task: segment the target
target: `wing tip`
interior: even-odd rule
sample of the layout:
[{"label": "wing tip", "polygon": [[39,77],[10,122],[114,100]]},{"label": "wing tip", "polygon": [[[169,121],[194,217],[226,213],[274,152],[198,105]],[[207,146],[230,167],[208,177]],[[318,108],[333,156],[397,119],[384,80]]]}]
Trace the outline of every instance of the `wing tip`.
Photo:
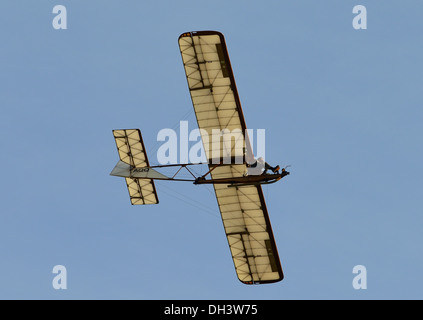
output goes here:
[{"label": "wing tip", "polygon": [[254,285],[267,284],[271,284],[280,282],[284,280],[284,276],[283,272],[280,272],[279,274],[279,278],[270,280],[252,281],[247,281],[240,279],[239,275],[236,276],[238,276],[238,280],[243,284],[248,285]]},{"label": "wing tip", "polygon": [[240,282],[246,285],[257,285],[268,284],[272,284],[277,283],[283,281],[284,278],[282,276],[281,278],[273,280],[261,281],[244,281],[239,279]]},{"label": "wing tip", "polygon": [[204,31],[191,31],[182,33],[179,37],[178,40],[185,37],[191,37],[194,35],[217,35],[223,39],[224,39],[224,35],[220,31],[206,30]]}]

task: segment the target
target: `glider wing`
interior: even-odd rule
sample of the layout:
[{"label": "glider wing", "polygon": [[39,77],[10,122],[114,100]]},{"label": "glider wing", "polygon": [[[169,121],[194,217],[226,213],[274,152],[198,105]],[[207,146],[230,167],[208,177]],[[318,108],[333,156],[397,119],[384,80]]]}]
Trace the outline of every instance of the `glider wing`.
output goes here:
[{"label": "glider wing", "polygon": [[[246,161],[251,163],[254,158],[247,134],[245,122],[224,37],[221,33],[213,31],[187,32],[180,36],[179,45],[191,96],[206,155],[210,165],[212,179],[216,179],[242,176],[246,171]],[[239,187],[229,187],[224,184],[214,184],[215,191],[232,257],[239,280],[246,284],[253,284],[277,282],[283,279],[283,274],[262,190],[260,185],[255,185]],[[214,139],[218,135],[222,136],[225,131],[231,133],[232,137],[228,140]],[[217,165],[225,162],[225,157],[231,160],[230,165]]]}]

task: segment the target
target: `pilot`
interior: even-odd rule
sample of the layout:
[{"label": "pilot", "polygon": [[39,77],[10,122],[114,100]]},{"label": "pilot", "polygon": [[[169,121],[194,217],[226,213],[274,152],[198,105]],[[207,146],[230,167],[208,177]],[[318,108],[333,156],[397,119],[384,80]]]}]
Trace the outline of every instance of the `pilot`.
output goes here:
[{"label": "pilot", "polygon": [[248,170],[248,175],[254,175],[267,174],[267,171],[270,170],[275,174],[279,174],[280,166],[278,165],[275,167],[270,166],[267,162],[264,161],[263,157],[259,157],[256,161],[256,162],[250,165],[247,164]]}]

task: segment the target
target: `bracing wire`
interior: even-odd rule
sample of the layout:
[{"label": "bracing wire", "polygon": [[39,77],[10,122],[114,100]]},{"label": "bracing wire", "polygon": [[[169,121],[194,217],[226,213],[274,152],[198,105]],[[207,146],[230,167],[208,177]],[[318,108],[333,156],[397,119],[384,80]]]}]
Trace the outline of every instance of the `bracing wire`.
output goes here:
[{"label": "bracing wire", "polygon": [[[176,191],[173,189],[163,184],[160,184],[160,189],[161,191],[169,196],[195,208],[209,215],[219,218],[219,215],[213,210],[206,206],[202,203],[193,199],[188,196]],[[163,188],[164,190],[161,189]]]}]

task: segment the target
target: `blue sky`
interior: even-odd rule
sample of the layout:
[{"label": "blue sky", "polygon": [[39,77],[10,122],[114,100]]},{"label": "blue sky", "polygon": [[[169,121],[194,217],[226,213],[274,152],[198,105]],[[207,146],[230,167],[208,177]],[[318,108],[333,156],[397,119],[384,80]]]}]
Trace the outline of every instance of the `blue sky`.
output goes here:
[{"label": "blue sky", "polygon": [[[0,137],[2,178],[0,184],[0,299],[422,299],[422,195],[423,45],[422,1],[416,1],[254,1],[107,1],[57,0],[19,1],[3,0],[0,5],[0,126],[3,133]],[[118,159],[111,129],[140,128],[150,157],[154,161],[158,130],[175,127],[182,120],[189,121],[190,129],[196,128],[192,108],[177,42],[180,33],[197,30],[218,30],[225,35],[248,128],[266,130],[266,159],[274,164],[291,165],[292,174],[281,182],[263,188],[285,276],[283,283],[259,286],[244,286],[237,280],[216,202],[209,189],[187,183],[157,183],[160,204],[156,206],[131,206],[123,179],[108,176]],[[368,30],[354,30],[352,8],[360,3],[368,9]],[[59,4],[67,6],[68,30],[54,30],[52,8]],[[68,290],[53,290],[54,265],[65,265],[68,273]],[[368,289],[357,291],[352,286],[355,265],[366,265]],[[180,202],[181,193],[191,198]]]}]

